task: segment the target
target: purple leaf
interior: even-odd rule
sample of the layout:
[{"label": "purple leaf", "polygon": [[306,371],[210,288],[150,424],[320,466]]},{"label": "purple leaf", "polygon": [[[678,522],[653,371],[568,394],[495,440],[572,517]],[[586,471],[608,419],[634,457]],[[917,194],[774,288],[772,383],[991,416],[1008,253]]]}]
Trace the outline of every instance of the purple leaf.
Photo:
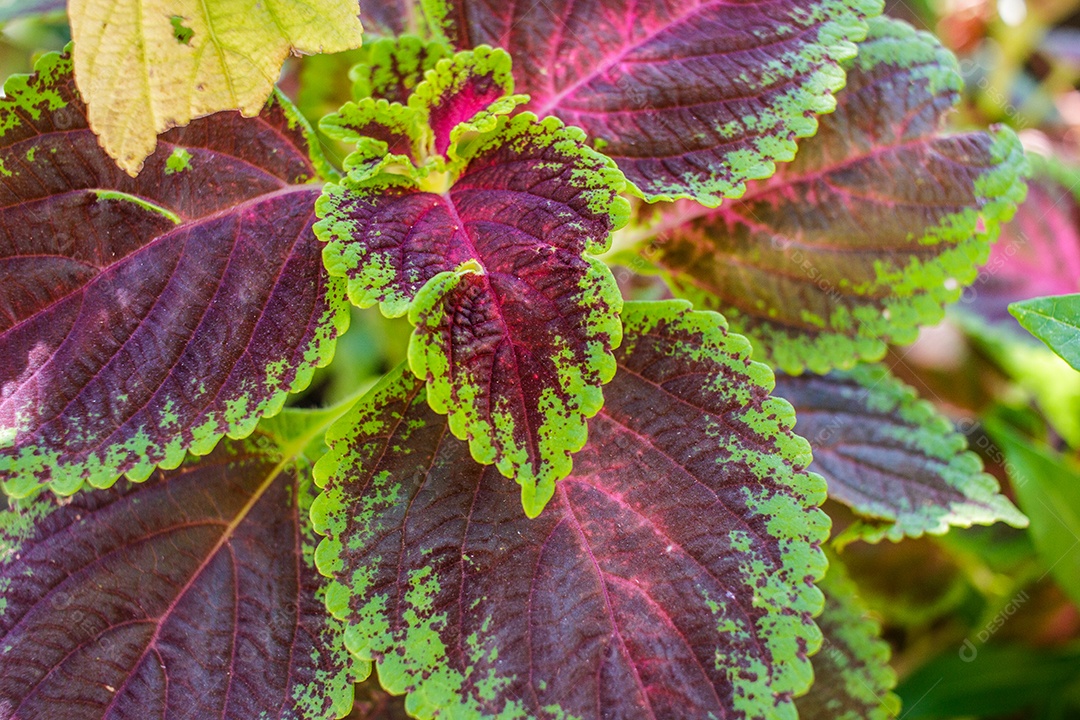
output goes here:
[{"label": "purple leaf", "polygon": [[[86,490],[65,501],[46,491],[0,515],[0,718],[109,718],[332,719],[348,712],[356,672],[365,670],[344,652],[341,623],[327,616],[324,606],[325,583],[312,564],[316,538],[310,524],[310,464],[299,454],[311,436],[285,439],[262,429],[244,441],[226,441],[205,458],[192,458],[178,470],[154,472],[144,484],[121,481],[106,490]],[[303,414],[287,410],[282,420]]]},{"label": "purple leaf", "polygon": [[775,394],[791,402],[797,414],[797,431],[810,441],[815,456],[811,469],[826,478],[830,498],[845,504],[874,523],[854,526],[846,535],[876,541],[886,537],[894,541],[927,533],[942,534],[954,526],[964,527],[1001,521],[1024,528],[1028,521],[1001,492],[997,480],[984,472],[980,457],[968,451],[966,438],[930,404],[880,366],[859,366],[849,372],[835,372],[828,375],[777,376]]},{"label": "purple leaf", "polygon": [[545,718],[795,718],[791,696],[806,689],[811,679],[808,657],[821,640],[809,617],[821,607],[821,595],[811,584],[825,569],[818,543],[827,535],[827,519],[814,507],[824,498],[821,481],[803,472],[809,456],[807,443],[791,433],[791,406],[767,394],[773,378],[765,366],[750,362],[746,339],[727,334],[719,315],[693,312],[684,301],[662,303],[628,303],[623,314],[627,332],[604,409],[591,423],[589,442],[542,516],[532,521],[522,516],[514,487],[490,468],[477,464],[425,401],[423,384],[399,369],[327,433],[331,451],[316,465],[316,479],[326,487],[311,509],[317,530],[327,535],[315,554],[320,570],[335,579],[327,593],[328,609],[347,623],[346,644],[358,657],[375,659],[382,684],[393,693],[410,693],[406,707],[416,716]]},{"label": "purple leaf", "polygon": [[834,114],[822,116],[819,134],[801,143],[798,157],[769,180],[751,184],[742,198],[711,211],[685,201],[663,213],[655,226],[659,237],[650,258],[664,268],[674,289],[702,306],[718,310],[755,344],[756,356],[794,374],[807,367],[816,372],[853,365],[858,359],[880,359],[887,344],[913,342],[919,326],[941,320],[944,303],[958,299],[963,286],[971,282],[1001,223],[1009,219],[1023,196],[1024,154],[1016,135],[1006,128],[952,135],[941,133],[942,120],[958,99],[962,83],[954,57],[932,37],[896,20],[872,20],[870,35],[849,67],[847,84]]},{"label": "purple leaf", "polygon": [[68,56],[48,55],[39,62],[39,74],[9,79],[0,109],[0,377],[0,477],[7,492],[22,497],[47,481],[60,493],[73,493],[84,482],[106,488],[122,473],[144,479],[156,464],[176,468],[189,447],[199,455],[209,451],[224,432],[235,438],[251,432],[260,416],[279,411],[288,392],[306,387],[316,366],[329,362],[335,338],[347,324],[342,283],[326,276],[312,229],[321,160],[310,154],[307,128],[284,98],[275,95],[260,116],[250,119],[223,112],[162,135],[158,150],[135,180],[118,170],[87,126],[85,108],[75,89]]},{"label": "purple leaf", "polygon": [[331,274],[347,276],[351,300],[364,308],[378,302],[389,317],[406,313],[417,328],[409,350],[412,369],[429,383],[428,399],[439,413],[449,413],[453,434],[470,442],[475,459],[493,464],[522,485],[523,504],[530,515],[538,514],[554,490],[554,484],[571,470],[570,454],[585,445],[587,420],[602,406],[601,387],[616,371],[610,351],[621,341],[618,313],[622,299],[608,268],[592,256],[606,250],[610,231],[624,223],[628,206],[617,194],[624,184],[621,174],[603,157],[581,144],[581,132],[566,128],[554,117],[541,122],[529,113],[499,118],[497,128],[473,141],[448,189],[440,193],[426,189],[431,176],[416,178],[388,172],[373,174],[365,168],[328,187],[319,202],[318,235],[329,243],[323,256]]},{"label": "purple leaf", "polygon": [[833,92],[843,86],[844,74],[838,63],[855,55],[854,42],[866,36],[865,18],[881,13],[879,0],[762,0],[736,3],[695,0],[680,2],[635,3],[628,0],[554,0],[520,3],[493,0],[454,0],[441,20],[443,30],[461,49],[483,44],[502,46],[512,53],[518,90],[533,97],[529,108],[542,117],[550,113],[585,131],[598,148],[612,157],[647,199],[693,198],[709,205],[741,194],[745,180],[770,176],[776,161],[790,161],[795,153],[795,139],[815,134],[815,115],[833,109]]},{"label": "purple leaf", "polygon": [[1080,291],[1080,200],[1068,187],[1080,178],[1075,172],[1052,166],[1045,160],[1038,164],[1043,169],[1029,183],[1028,195],[1013,220],[1002,228],[1001,238],[991,250],[990,257],[973,285],[964,292],[962,302],[979,314],[994,322],[1004,322],[1015,327],[1015,322],[1007,310],[1009,303],[1038,297],[1071,294]]}]

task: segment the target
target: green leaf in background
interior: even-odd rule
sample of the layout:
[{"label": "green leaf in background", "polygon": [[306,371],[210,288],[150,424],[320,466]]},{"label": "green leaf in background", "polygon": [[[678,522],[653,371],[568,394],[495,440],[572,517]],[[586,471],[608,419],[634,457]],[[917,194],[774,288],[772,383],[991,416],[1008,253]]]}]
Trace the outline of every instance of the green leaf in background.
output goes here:
[{"label": "green leaf in background", "polygon": [[1009,310],[1022,326],[1042,341],[1075,369],[1080,370],[1080,293],[1060,296],[1036,298],[1011,304]]},{"label": "green leaf in background", "polygon": [[1077,705],[1072,706],[1073,712],[1066,714],[1060,704],[1067,695],[1065,688],[1080,681],[1080,650],[1052,651],[990,645],[978,648],[976,652],[947,651],[921,667],[903,681],[897,689],[905,708],[903,720],[925,720],[964,717],[995,718],[1076,718]]},{"label": "green leaf in background", "polygon": [[856,585],[849,579],[839,559],[831,556],[828,574],[818,585],[825,595],[825,609],[816,621],[823,634],[822,648],[812,659],[815,681],[809,693],[796,701],[800,720],[886,720],[897,717],[900,707],[899,698],[890,691],[896,685],[896,674],[889,665],[890,648],[880,637],[881,629],[879,623],[867,614],[867,609],[856,593]]},{"label": "green leaf in background", "polygon": [[1080,448],[1080,374],[1075,371],[1059,356],[1033,337],[1022,331],[991,325],[981,318],[966,312],[953,312],[951,316],[972,340],[977,351],[988,356],[1030,400],[1036,404],[1054,430],[1068,441],[1071,446]]},{"label": "green leaf in background", "polygon": [[1030,531],[1037,551],[1046,567],[1072,601],[1080,608],[1080,468],[1048,448],[1035,446],[997,419],[989,419],[986,424],[988,432],[1000,444],[1006,460],[1005,464],[1022,509],[1030,519]]}]

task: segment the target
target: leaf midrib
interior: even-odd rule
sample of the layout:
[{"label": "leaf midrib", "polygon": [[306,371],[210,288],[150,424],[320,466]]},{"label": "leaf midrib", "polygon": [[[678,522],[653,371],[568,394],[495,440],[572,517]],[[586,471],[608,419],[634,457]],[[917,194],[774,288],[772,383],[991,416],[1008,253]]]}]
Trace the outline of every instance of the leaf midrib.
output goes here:
[{"label": "leaf midrib", "polygon": [[[526,378],[521,370],[515,339],[507,322],[490,277],[490,271],[485,263],[485,258],[479,251],[473,238],[467,230],[467,226],[460,214],[450,192],[441,195],[451,215],[467,244],[471,254],[483,268],[482,278],[486,292],[497,310],[498,322],[502,326],[503,336],[510,344],[510,353],[514,363],[514,373],[519,380],[519,389],[525,386],[520,382]],[[524,391],[516,393],[522,410],[522,418],[525,425],[525,444],[529,453],[527,461],[530,465],[539,461],[541,454],[539,444],[539,435],[533,431],[529,417],[530,411]],[[490,384],[493,380],[493,376],[489,381],[489,406],[484,415],[491,417],[494,395],[490,393]],[[506,457],[508,453],[506,448],[497,446],[498,460]],[[494,439],[490,434],[486,440],[494,446]],[[453,349],[453,342],[447,346],[450,353]],[[446,302],[445,295],[439,302]],[[452,384],[451,392],[456,391]]]}]

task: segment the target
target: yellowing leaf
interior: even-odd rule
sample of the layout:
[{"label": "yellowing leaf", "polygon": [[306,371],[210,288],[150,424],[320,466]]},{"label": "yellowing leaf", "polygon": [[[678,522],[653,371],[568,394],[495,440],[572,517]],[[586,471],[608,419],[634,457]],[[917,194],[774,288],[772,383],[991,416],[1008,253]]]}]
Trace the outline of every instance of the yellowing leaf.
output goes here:
[{"label": "yellowing leaf", "polygon": [[105,149],[127,173],[135,175],[155,147],[157,134],[201,116],[228,109],[237,109],[247,116],[257,115],[266,101],[288,53],[333,53],[359,46],[362,31],[357,0],[69,0],[69,13],[75,45],[74,60],[77,85],[89,108],[89,121]]}]

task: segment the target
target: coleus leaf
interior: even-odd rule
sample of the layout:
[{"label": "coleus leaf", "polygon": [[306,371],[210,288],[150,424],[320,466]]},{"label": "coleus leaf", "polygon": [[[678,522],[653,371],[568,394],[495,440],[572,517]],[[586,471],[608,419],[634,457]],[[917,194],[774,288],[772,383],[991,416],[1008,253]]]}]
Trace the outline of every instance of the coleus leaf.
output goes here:
[{"label": "coleus leaf", "polygon": [[1028,182],[1028,194],[1012,221],[1003,226],[1000,239],[992,248],[989,259],[973,285],[963,292],[964,306],[992,321],[1012,320],[1006,307],[1011,303],[1041,296],[1062,295],[1080,291],[1080,198],[1067,186],[1080,180],[1080,176],[1037,155],[1028,153],[1036,172]]},{"label": "coleus leaf", "polygon": [[[610,270],[594,256],[607,250],[611,230],[625,223],[629,205],[618,195],[625,181],[610,161],[583,145],[583,134],[551,117],[541,122],[527,112],[508,118],[509,64],[504,52],[482,49],[439,61],[403,107],[399,104],[366,105],[381,122],[381,107],[389,108],[396,122],[403,111],[429,123],[429,128],[412,136],[412,155],[378,159],[362,147],[348,177],[327,187],[316,208],[322,218],[315,230],[327,244],[323,257],[330,274],[347,277],[349,297],[362,308],[378,303],[386,316],[407,314],[416,328],[408,354],[414,373],[428,381],[428,400],[436,411],[449,414],[452,433],[469,441],[475,460],[494,465],[521,484],[523,506],[531,517],[539,513],[571,466],[570,455],[585,445],[587,421],[603,403],[601,388],[616,371],[611,352],[621,340],[620,311],[622,300]],[[359,102],[321,123],[327,131],[364,142],[370,116]],[[432,186],[449,178],[445,187]]]},{"label": "coleus leaf", "polygon": [[649,200],[691,198],[714,207],[724,197],[739,197],[747,180],[771,176],[777,161],[790,161],[796,152],[795,138],[812,136],[817,128],[815,115],[834,109],[833,93],[845,84],[840,62],[855,56],[855,42],[866,36],[866,18],[882,12],[879,0],[760,0],[751,3],[705,2],[634,3],[627,0],[557,0],[540,3],[510,3],[497,0],[445,0],[433,14],[444,32],[460,49],[485,44],[502,46],[513,54],[518,88],[532,97],[529,108],[541,117],[550,114],[585,130],[597,148],[612,157],[640,193]]},{"label": "coleus leaf", "polygon": [[816,621],[823,635],[822,649],[812,658],[815,679],[809,693],[796,701],[800,720],[887,720],[897,717],[900,709],[900,699],[891,692],[897,681],[896,674],[889,665],[890,646],[880,638],[881,628],[858,597],[856,586],[847,576],[839,560],[833,556],[827,575],[818,583],[825,596],[824,610]]},{"label": "coleus leaf", "polygon": [[210,3],[179,0],[69,0],[68,9],[74,43],[74,61],[79,90],[89,106],[89,125],[100,135],[102,145],[124,170],[134,176],[155,148],[157,135],[202,116],[224,110],[240,110],[247,116],[257,116],[273,91],[283,63],[290,53],[331,53],[359,47],[362,31],[357,0],[216,0]]},{"label": "coleus leaf", "polygon": [[940,133],[941,120],[958,99],[962,83],[954,58],[932,37],[898,21],[879,19],[870,22],[870,36],[848,67],[848,82],[835,113],[822,117],[818,135],[801,143],[799,156],[766,181],[750,184],[743,198],[711,211],[684,202],[660,215],[653,230],[660,236],[649,257],[665,269],[675,290],[704,306],[721,310],[737,331],[747,334],[760,358],[791,372],[849,367],[859,358],[879,359],[887,342],[913,342],[919,325],[939,321],[943,303],[958,299],[963,285],[971,282],[1001,222],[1010,218],[1023,194],[1024,155],[1016,135],[1006,128],[955,135]]},{"label": "coleus leaf", "polygon": [[[485,47],[447,57],[438,57],[442,52],[438,43],[421,44],[412,37],[386,41],[374,49],[370,63],[362,64],[352,71],[356,78],[354,93],[363,96],[320,121],[320,128],[331,137],[358,145],[358,151],[345,160],[345,170],[363,168],[369,172],[375,172],[394,161],[413,166],[417,179],[428,173],[442,171],[447,160],[457,160],[456,145],[465,133],[480,133],[492,130],[499,116],[509,113],[527,98],[512,94],[511,58],[504,51]],[[361,177],[353,172],[350,176],[357,181]]]},{"label": "coleus leaf", "polygon": [[627,303],[623,313],[627,338],[618,352],[619,372],[608,388],[606,406],[591,423],[590,441],[544,513],[532,521],[522,516],[512,484],[472,460],[424,400],[424,384],[400,370],[385,380],[327,433],[331,451],[316,465],[316,478],[325,488],[311,509],[317,530],[327,535],[315,554],[319,569],[333,578],[326,606],[347,624],[345,640],[350,652],[377,662],[381,683],[393,693],[409,693],[405,706],[414,716],[569,718],[633,717],[682,718],[796,718],[791,696],[806,689],[812,677],[807,657],[821,639],[809,616],[821,608],[821,595],[811,584],[825,569],[820,547],[829,523],[815,506],[823,499],[823,482],[804,471],[810,447],[789,430],[794,417],[789,404],[768,395],[773,376],[765,366],[750,362],[746,339],[727,333],[721,317],[691,310],[686,302]]},{"label": "coleus leaf", "polygon": [[438,41],[426,41],[416,37],[408,35],[394,38],[382,38],[372,43],[366,43],[364,49],[367,54],[367,59],[350,70],[354,100],[360,101],[366,98],[382,99],[403,104],[407,104],[412,93],[425,78],[426,71],[434,69],[438,61],[450,55],[451,51],[445,43]]},{"label": "coleus leaf", "polygon": [[287,410],[245,440],[226,441],[205,458],[191,457],[180,469],[154,472],[143,484],[121,481],[109,489],[81,492],[64,501],[45,491],[0,513],[0,716],[7,718],[99,718],[140,717],[330,719],[347,714],[353,697],[353,681],[370,672],[370,665],[352,659],[343,646],[343,624],[324,612],[325,581],[314,568],[315,536],[308,516],[313,495],[306,449],[336,415]]},{"label": "coleus leaf", "polygon": [[980,318],[968,313],[954,313],[952,320],[963,329],[973,349],[986,359],[1028,397],[1033,400],[1051,428],[1072,446],[1080,448],[1080,374],[1044,344],[1021,329],[987,323]]},{"label": "coleus leaf", "polygon": [[997,480],[984,472],[979,456],[967,450],[967,440],[931,404],[918,398],[915,392],[880,366],[858,366],[854,370],[826,375],[778,376],[774,393],[793,404],[797,418],[796,430],[812,444],[814,459],[810,468],[826,478],[830,498],[846,504],[872,523],[857,526],[857,536],[872,541],[943,533],[953,526],[966,527],[1003,521],[1018,527],[1026,527],[1027,519],[1000,493]]},{"label": "coleus leaf", "polygon": [[1022,326],[1043,342],[1074,369],[1080,370],[1080,293],[1062,296],[1035,298],[1011,304],[1009,310]]},{"label": "coleus leaf", "polygon": [[39,62],[37,75],[11,77],[0,105],[0,343],[0,477],[7,492],[22,497],[48,481],[60,493],[73,493],[85,480],[96,487],[107,487],[123,472],[138,480],[148,476],[155,464],[176,468],[188,449],[206,454],[224,433],[236,438],[251,432],[260,416],[279,411],[288,392],[306,387],[316,366],[329,362],[335,338],[348,324],[343,283],[323,272],[319,245],[312,231],[321,160],[311,154],[306,127],[285,99],[276,95],[257,118],[245,119],[235,113],[218,114],[162,136],[161,146],[137,180],[119,171],[98,145],[74,85],[69,57],[48,55]]}]

